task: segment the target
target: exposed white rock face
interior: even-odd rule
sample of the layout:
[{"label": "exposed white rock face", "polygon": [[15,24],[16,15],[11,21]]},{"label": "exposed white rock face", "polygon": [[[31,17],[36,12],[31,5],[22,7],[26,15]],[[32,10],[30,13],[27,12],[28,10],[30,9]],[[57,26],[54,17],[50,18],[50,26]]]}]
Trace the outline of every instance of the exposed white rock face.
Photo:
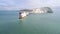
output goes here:
[{"label": "exposed white rock face", "polygon": [[38,8],[37,9],[33,9],[33,13],[44,13],[44,11]]},{"label": "exposed white rock face", "polygon": [[49,7],[43,7],[39,8],[35,8],[30,10],[28,9],[19,10],[23,12],[35,13],[40,13],[38,14],[45,13],[53,13],[52,9]]},{"label": "exposed white rock face", "polygon": [[21,19],[25,17],[30,13],[28,12],[20,12],[19,15],[19,19]]},{"label": "exposed white rock face", "polygon": [[36,13],[41,13],[39,14],[44,13],[53,13],[51,8],[47,7],[43,7],[41,8],[32,9],[34,10],[31,12]]},{"label": "exposed white rock face", "polygon": [[45,11],[46,9],[47,13],[53,13],[52,9],[49,7],[45,7],[41,8]]},{"label": "exposed white rock face", "polygon": [[31,13],[39,14],[46,13],[53,13],[52,9],[48,7],[44,7],[40,8],[36,8],[31,10],[20,10],[22,11],[19,18],[22,18],[30,14]]},{"label": "exposed white rock face", "polygon": [[24,13],[21,13],[22,18],[28,15],[30,13],[26,12],[22,12]]}]

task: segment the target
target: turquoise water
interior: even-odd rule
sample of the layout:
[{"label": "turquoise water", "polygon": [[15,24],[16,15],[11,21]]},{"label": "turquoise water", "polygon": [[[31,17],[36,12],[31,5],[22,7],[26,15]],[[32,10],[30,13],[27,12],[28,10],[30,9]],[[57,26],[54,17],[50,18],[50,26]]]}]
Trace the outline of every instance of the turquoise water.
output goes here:
[{"label": "turquoise water", "polygon": [[54,10],[54,13],[40,14],[31,14],[24,18],[25,19],[19,20],[18,18],[19,12],[17,11],[0,11],[0,34],[60,34],[60,10]]}]

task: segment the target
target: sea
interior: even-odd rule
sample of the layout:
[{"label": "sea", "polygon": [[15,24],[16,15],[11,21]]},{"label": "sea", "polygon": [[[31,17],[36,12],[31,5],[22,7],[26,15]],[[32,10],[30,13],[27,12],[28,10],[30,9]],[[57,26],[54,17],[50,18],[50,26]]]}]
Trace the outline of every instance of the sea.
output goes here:
[{"label": "sea", "polygon": [[0,10],[0,34],[60,34],[60,9],[55,9],[54,8],[53,13],[49,13],[41,14],[30,14],[22,19],[19,19],[19,11],[15,11],[11,10],[11,11],[4,10]]}]

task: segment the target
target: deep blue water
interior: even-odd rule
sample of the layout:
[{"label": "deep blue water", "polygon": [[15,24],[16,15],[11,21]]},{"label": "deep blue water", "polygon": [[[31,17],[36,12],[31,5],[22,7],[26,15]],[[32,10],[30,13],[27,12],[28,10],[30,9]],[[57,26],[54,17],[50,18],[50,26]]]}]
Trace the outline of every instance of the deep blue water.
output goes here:
[{"label": "deep blue water", "polygon": [[42,14],[31,14],[24,18],[25,19],[20,20],[18,19],[19,15],[19,12],[17,11],[0,11],[0,34],[60,34],[60,10],[58,9],[53,10],[54,13],[50,13]]}]

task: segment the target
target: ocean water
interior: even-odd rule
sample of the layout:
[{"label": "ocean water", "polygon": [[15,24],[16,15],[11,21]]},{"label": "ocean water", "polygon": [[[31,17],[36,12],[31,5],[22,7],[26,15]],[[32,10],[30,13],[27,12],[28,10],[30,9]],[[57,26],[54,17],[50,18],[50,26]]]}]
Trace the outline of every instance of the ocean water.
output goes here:
[{"label": "ocean water", "polygon": [[41,14],[31,14],[26,17],[23,19],[22,20],[18,19],[19,15],[19,11],[0,11],[0,34],[60,34],[60,10],[58,9],[52,11],[55,13],[51,13]]}]

